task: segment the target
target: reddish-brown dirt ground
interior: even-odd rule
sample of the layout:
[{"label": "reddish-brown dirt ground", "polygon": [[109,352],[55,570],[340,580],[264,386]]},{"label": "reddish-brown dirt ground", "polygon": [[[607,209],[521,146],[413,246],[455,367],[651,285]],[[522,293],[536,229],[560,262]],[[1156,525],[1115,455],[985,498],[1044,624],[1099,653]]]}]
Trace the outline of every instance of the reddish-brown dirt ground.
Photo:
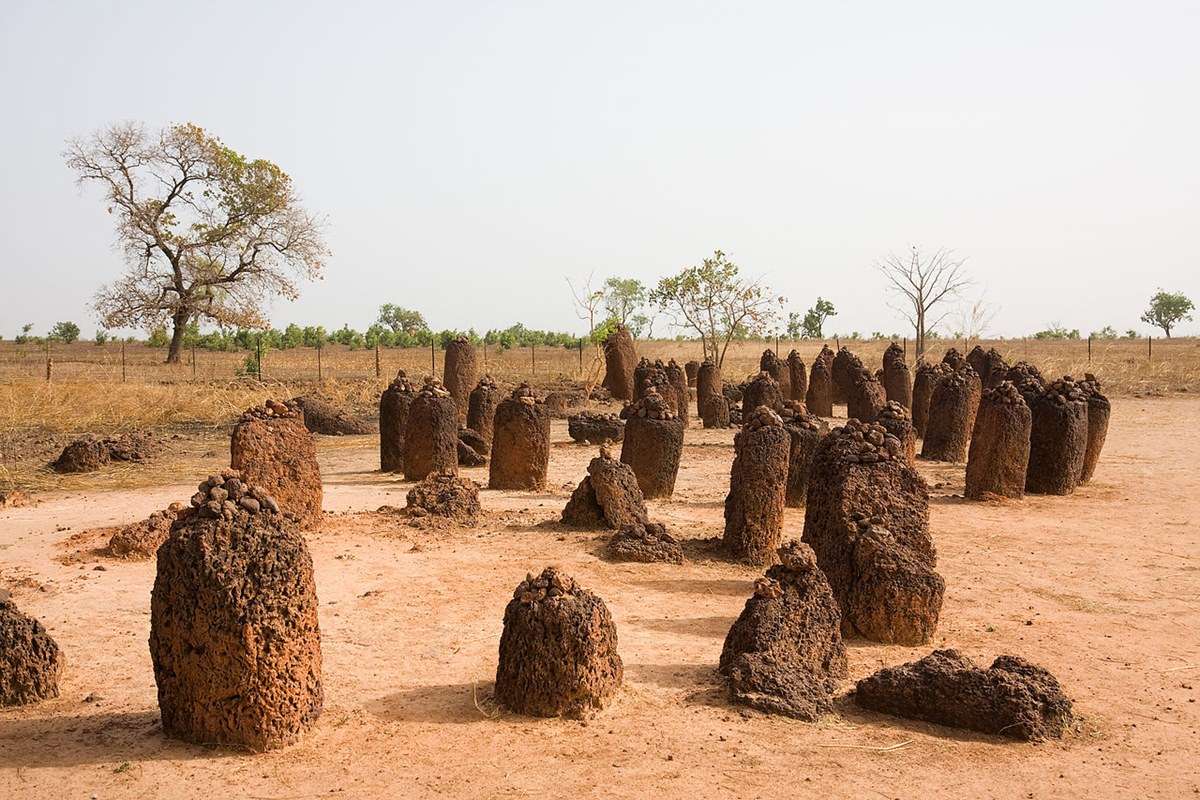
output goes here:
[{"label": "reddish-brown dirt ground", "polygon": [[[68,658],[60,698],[25,708],[0,710],[0,797],[223,798],[604,796],[609,797],[1099,798],[1190,797],[1200,793],[1200,523],[1200,400],[1114,399],[1110,436],[1094,481],[1068,497],[1038,497],[992,504],[962,501],[963,466],[918,464],[932,486],[932,529],[947,587],[936,645],[956,647],[984,664],[1000,653],[1015,653],[1051,669],[1074,700],[1079,723],[1065,740],[1027,745],[863,712],[842,698],[835,713],[814,725],[730,707],[714,676],[722,641],[761,570],[709,560],[691,539],[720,536],[734,431],[689,428],[675,496],[648,506],[685,543],[686,565],[612,564],[599,559],[604,534],[569,532],[554,522],[596,449],[570,444],[563,421],[554,422],[548,493],[482,492],[484,523],[473,529],[446,526],[410,527],[396,517],[368,512],[384,504],[402,506],[410,484],[378,473],[375,437],[345,437],[320,444],[327,515],[308,537],[315,563],[323,636],[326,709],[312,732],[295,746],[258,756],[167,741],[160,731],[147,641],[154,563],[105,560],[84,530],[128,522],[192,494],[192,484],[98,493],[43,495],[38,505],[0,510],[0,581],[23,610],[42,619]],[[503,609],[518,581],[549,564],[559,565],[606,601],[617,626],[627,681],[611,707],[585,723],[500,714],[490,702]],[[851,680],[931,650],[851,642]],[[799,537],[804,509],[786,509],[784,537]],[[461,472],[486,485],[486,467]]]}]

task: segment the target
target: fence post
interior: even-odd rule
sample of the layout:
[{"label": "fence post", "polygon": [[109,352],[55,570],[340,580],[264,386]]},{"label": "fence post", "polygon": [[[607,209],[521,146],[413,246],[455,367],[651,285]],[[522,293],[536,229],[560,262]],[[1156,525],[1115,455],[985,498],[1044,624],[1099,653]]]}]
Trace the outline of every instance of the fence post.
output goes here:
[{"label": "fence post", "polygon": [[50,383],[52,379],[52,375],[53,361],[51,357],[47,357],[46,364],[46,382]]},{"label": "fence post", "polygon": [[323,383],[322,356],[322,345],[319,341],[316,347],[317,355],[318,377],[318,383]]},{"label": "fence post", "polygon": [[1092,360],[1092,335],[1089,334],[1087,341],[1088,351],[1088,363],[1090,364]]},{"label": "fence post", "polygon": [[903,342],[903,350],[904,358],[907,362],[907,337],[904,337]]},{"label": "fence post", "polygon": [[195,381],[197,376],[197,357],[196,346],[194,343],[191,348],[192,371],[193,375],[193,381]]},{"label": "fence post", "polygon": [[835,337],[835,350],[840,350],[840,338],[836,336]]},{"label": "fence post", "polygon": [[1148,362],[1152,357],[1152,336],[1148,336]]},{"label": "fence post", "polygon": [[530,347],[531,355],[531,374],[536,374],[536,362],[535,347],[531,343]]},{"label": "fence post", "polygon": [[437,379],[436,362],[436,345],[435,341],[431,339],[431,379]]},{"label": "fence post", "polygon": [[775,352],[776,358],[778,358],[779,352],[779,337],[777,334],[775,337]]},{"label": "fence post", "polygon": [[578,349],[579,371],[579,377],[582,377],[583,373],[583,340],[581,337],[578,342]]},{"label": "fence post", "polygon": [[262,334],[260,333],[257,338],[256,346],[257,354],[256,368],[257,370],[257,378],[261,383],[262,377],[262,370],[263,366],[262,361]]},{"label": "fence post", "polygon": [[126,342],[121,342],[121,363],[122,383],[126,383]]},{"label": "fence post", "polygon": [[380,355],[380,347],[378,342],[375,347],[375,373],[377,380],[379,379],[381,374]]},{"label": "fence post", "polygon": [[483,350],[483,363],[486,373],[487,365],[487,343],[485,339],[482,346]]}]

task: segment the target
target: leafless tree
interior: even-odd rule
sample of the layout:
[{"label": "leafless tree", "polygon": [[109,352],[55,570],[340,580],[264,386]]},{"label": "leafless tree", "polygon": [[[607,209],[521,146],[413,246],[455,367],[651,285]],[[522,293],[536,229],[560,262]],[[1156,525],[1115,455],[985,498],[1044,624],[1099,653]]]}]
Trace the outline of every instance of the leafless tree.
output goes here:
[{"label": "leafless tree", "polygon": [[962,338],[964,349],[969,348],[980,339],[986,333],[999,310],[998,306],[989,302],[981,295],[977,300],[961,302],[953,314],[956,328],[956,334]]},{"label": "leafless tree", "polygon": [[592,289],[592,282],[595,272],[591,272],[578,289],[570,278],[565,278],[570,290],[577,315],[580,319],[589,322],[589,339],[595,330],[595,318],[597,310],[603,303],[605,296],[604,289]]},{"label": "leafless tree", "polygon": [[888,288],[900,301],[899,306],[892,306],[910,322],[915,332],[915,348],[918,359],[924,354],[927,334],[938,326],[950,312],[941,310],[941,306],[949,299],[956,297],[972,283],[964,271],[965,259],[956,258],[951,250],[940,248],[932,254],[923,253],[915,244],[906,258],[892,254],[875,265],[889,282]]},{"label": "leafless tree", "polygon": [[169,321],[174,327],[166,362],[178,363],[185,330],[191,321],[208,319],[220,324],[258,327],[266,324],[263,310],[271,297],[298,297],[298,280],[320,277],[328,251],[322,236],[323,222],[303,209],[289,176],[268,160],[246,158],[193,124],[174,124],[153,135],[136,123],[122,123],[100,131],[89,137],[70,140],[62,156],[81,184],[97,183],[103,188],[108,211],[116,218],[117,236],[128,264],[125,274],[99,291],[94,304],[104,327],[152,327]]}]

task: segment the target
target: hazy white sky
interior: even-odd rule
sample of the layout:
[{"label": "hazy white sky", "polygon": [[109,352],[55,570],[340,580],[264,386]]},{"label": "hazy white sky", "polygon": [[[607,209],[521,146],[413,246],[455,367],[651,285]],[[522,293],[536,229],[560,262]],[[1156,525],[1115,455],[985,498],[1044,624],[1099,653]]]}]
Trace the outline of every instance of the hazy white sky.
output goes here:
[{"label": "hazy white sky", "polygon": [[1018,336],[1056,321],[1085,333],[1105,325],[1150,331],[1136,320],[1156,286],[1200,296],[1200,4],[1193,2],[824,3],[748,2],[466,3],[0,2],[0,239],[3,243],[0,332],[8,339],[27,321],[42,333],[57,319],[74,319],[91,332],[90,296],[122,267],[97,189],[79,191],[59,156],[65,139],[120,120],[197,122],[246,155],[270,158],[292,174],[311,208],[327,215],[333,256],[324,281],[307,286],[301,301],[272,308],[272,321],[367,327],[383,301],[418,308],[435,328],[528,325],[579,331],[563,276],[633,276],[649,282],[722,248],[751,275],[761,275],[800,312],[820,293],[841,309],[827,331],[903,331],[872,263],[915,242],[965,255],[982,292],[1001,308],[993,332]]}]

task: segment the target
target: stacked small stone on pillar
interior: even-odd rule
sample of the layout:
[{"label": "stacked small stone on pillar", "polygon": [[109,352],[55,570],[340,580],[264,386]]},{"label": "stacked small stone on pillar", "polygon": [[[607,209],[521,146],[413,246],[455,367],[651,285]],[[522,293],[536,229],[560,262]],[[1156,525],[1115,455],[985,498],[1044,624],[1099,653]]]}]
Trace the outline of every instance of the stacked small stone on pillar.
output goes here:
[{"label": "stacked small stone on pillar", "polygon": [[776,412],[783,407],[784,395],[780,386],[767,370],[759,372],[755,377],[746,384],[743,390],[742,406],[743,414],[748,415],[753,412],[760,406],[764,406]]},{"label": "stacked small stone on pillar", "polygon": [[833,413],[833,406],[832,401],[833,391],[832,380],[828,365],[825,359],[819,358],[814,361],[810,371],[808,388],[806,393],[805,404],[810,413],[823,417],[831,417]]},{"label": "stacked small stone on pillar", "polygon": [[637,477],[638,484],[646,498],[670,497],[673,492],[682,450],[684,429],[682,423],[652,386],[645,397],[624,407],[620,416],[626,420],[625,434],[622,444],[621,461],[631,466]]},{"label": "stacked small stone on pillar", "polygon": [[786,361],[789,375],[789,388],[788,399],[800,402],[805,402],[808,385],[808,381],[805,364],[797,350],[791,349]]},{"label": "stacked small stone on pillar", "polygon": [[809,546],[792,541],[778,550],[778,562],[754,583],[754,593],[726,636],[719,663],[719,673],[727,680],[732,701],[811,722],[833,710],[833,697],[840,680],[848,675],[847,655],[841,636],[838,606]]},{"label": "stacked small stone on pillar", "polygon": [[1111,405],[1106,396],[1102,393],[1100,383],[1094,374],[1086,373],[1085,380],[1079,383],[1079,387],[1086,397],[1088,406],[1088,435],[1085,455],[1080,482],[1085,483],[1092,479],[1106,439],[1111,411]]},{"label": "stacked small stone on pillar", "polygon": [[724,395],[720,371],[712,361],[706,359],[700,366],[697,375],[697,409],[705,428],[726,428],[730,426],[729,413],[729,403]]},{"label": "stacked small stone on pillar", "polygon": [[537,491],[545,489],[549,458],[550,418],[543,405],[539,403],[531,387],[524,382],[513,393],[511,397],[501,402],[496,410],[494,435],[489,470],[489,488],[514,490]]},{"label": "stacked small stone on pillar", "polygon": [[466,423],[466,427],[476,432],[486,444],[485,456],[490,451],[493,435],[495,410],[501,399],[500,389],[490,375],[485,374],[471,392],[468,401],[468,409]]},{"label": "stacked small stone on pillar", "polygon": [[803,404],[789,400],[781,414],[784,426],[790,437],[790,443],[785,501],[785,506],[794,508],[803,507],[806,502],[809,476],[814,455],[821,438],[828,432],[828,423],[816,416],[808,413]]},{"label": "stacked small stone on pillar", "polygon": [[406,479],[418,481],[433,473],[457,474],[458,458],[458,441],[457,407],[452,398],[439,381],[428,378],[410,405],[404,443],[404,471]]},{"label": "stacked small stone on pillar", "polygon": [[977,396],[978,378],[968,364],[938,382],[931,399],[921,455],[922,459],[956,462],[961,462],[966,458],[968,445],[978,405]]},{"label": "stacked small stone on pillar", "polygon": [[748,563],[765,565],[772,562],[781,541],[790,448],[790,434],[784,429],[782,419],[768,407],[760,405],[747,415],[743,428],[734,438],[735,455],[730,474],[730,487],[724,505],[725,524],[723,542],[726,549],[733,557]]},{"label": "stacked small stone on pillar", "polygon": [[923,478],[905,461],[901,443],[879,425],[849,420],[845,426],[833,430],[822,440],[813,463],[802,540],[812,547],[842,612],[842,635],[860,635],[875,641],[913,645],[927,641],[935,631],[944,593],[944,581],[935,571],[936,555],[928,527],[928,488]]},{"label": "stacked small stone on pillar", "polygon": [[1025,488],[1027,493],[1062,495],[1071,494],[1078,485],[1082,477],[1088,442],[1088,398],[1068,375],[1063,378],[1052,382],[1030,404],[1032,413],[1029,460]]},{"label": "stacked small stone on pillar", "polygon": [[614,399],[632,402],[635,398],[634,370],[637,364],[637,358],[632,337],[628,329],[623,325],[618,325],[605,339],[603,344],[606,366],[606,372],[601,385],[609,391]]},{"label": "stacked small stone on pillar", "polygon": [[1010,367],[1003,357],[994,347],[987,352],[983,367],[984,371],[979,373],[984,388],[994,388],[1005,379]]},{"label": "stacked small stone on pillar", "polygon": [[952,369],[956,371],[961,369],[968,362],[955,347],[950,347],[943,355],[942,363],[947,365]]},{"label": "stacked small stone on pillar", "polygon": [[475,347],[466,337],[458,336],[446,345],[444,357],[443,384],[454,400],[458,413],[458,421],[461,425],[466,421],[469,403],[469,395],[475,386],[477,379],[477,361]]},{"label": "stacked small stone on pillar", "polygon": [[874,421],[880,425],[891,435],[900,441],[906,461],[911,465],[915,463],[915,451],[916,433],[908,409],[898,402],[890,400],[879,413]]},{"label": "stacked small stone on pillar", "polygon": [[257,752],[294,743],[315,721],[323,707],[321,647],[312,560],[301,532],[278,512],[278,505],[268,493],[247,483],[232,470],[202,482],[189,510],[182,511],[157,556],[157,572],[152,593],[150,646],[163,728],[166,735],[195,743],[240,746]]},{"label": "stacked small stone on pillar", "polygon": [[264,405],[248,409],[234,428],[231,437],[231,467],[278,501],[284,513],[293,515],[303,528],[315,526],[322,517],[322,482],[313,438],[305,426],[299,410],[269,399]]},{"label": "stacked small stone on pillar", "polygon": [[1031,412],[1022,395],[1010,381],[1003,381],[996,387],[984,391],[973,430],[968,455],[964,496],[969,499],[980,500],[993,496],[997,497],[1020,498],[1024,493],[1030,448],[1031,426]]},{"label": "stacked small stone on pillar", "polygon": [[505,611],[495,686],[495,698],[499,704],[517,713],[543,717],[585,717],[606,705],[619,688],[623,679],[623,663],[617,651],[617,632],[608,609],[601,598],[580,586],[563,572],[552,567],[545,569],[538,578],[530,574],[517,588]]},{"label": "stacked small stone on pillar", "polygon": [[404,370],[399,370],[397,375],[381,395],[379,407],[380,421],[380,457],[381,471],[397,473],[403,471],[403,458],[404,436],[410,404],[415,396],[415,388],[408,380]]},{"label": "stacked small stone on pillar", "polygon": [[904,350],[893,341],[884,352],[883,359],[883,374],[882,381],[885,391],[887,400],[897,402],[906,408],[911,409],[913,404],[913,395],[912,378],[904,357]]}]

